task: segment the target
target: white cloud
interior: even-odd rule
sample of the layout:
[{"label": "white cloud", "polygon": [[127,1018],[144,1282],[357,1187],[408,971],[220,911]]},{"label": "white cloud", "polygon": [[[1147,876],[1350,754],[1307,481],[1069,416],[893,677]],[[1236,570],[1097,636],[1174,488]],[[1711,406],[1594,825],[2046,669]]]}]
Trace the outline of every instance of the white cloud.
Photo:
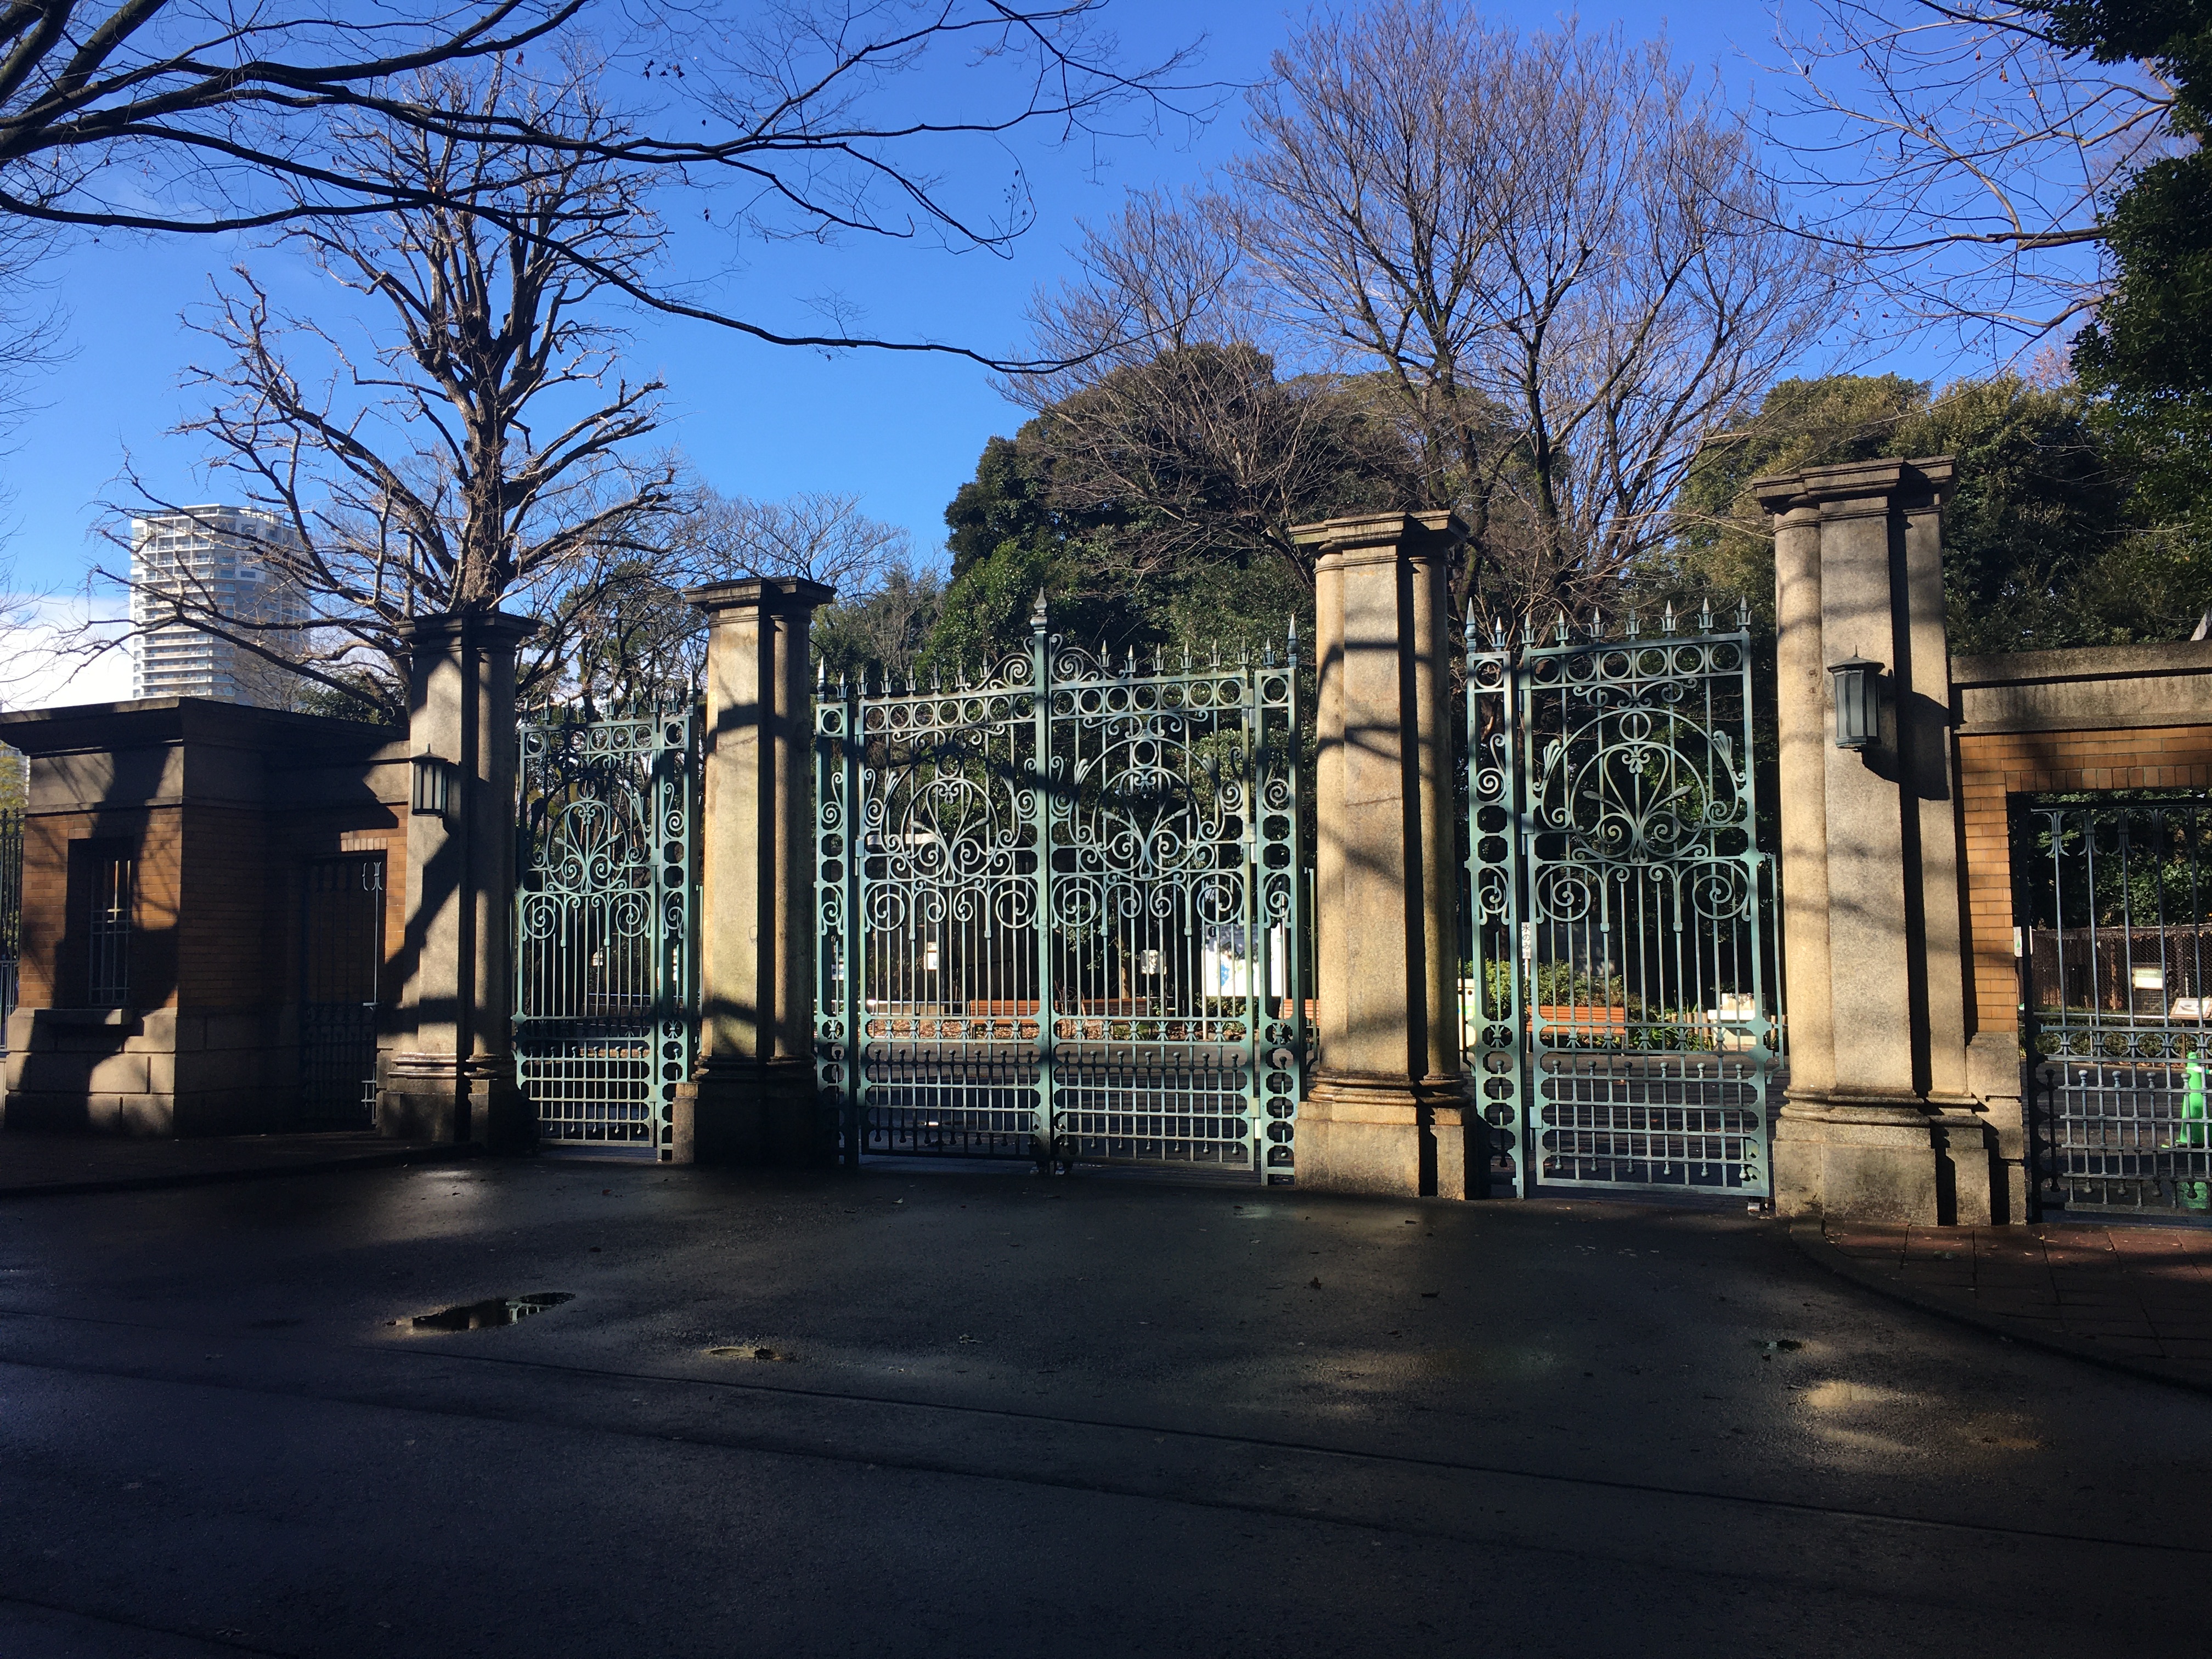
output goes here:
[{"label": "white cloud", "polygon": [[[130,654],[117,639],[122,621],[120,603],[67,599],[24,597],[0,603],[0,708],[25,709],[122,701],[132,696]],[[99,638],[109,641],[108,647],[94,653],[87,647]]]}]

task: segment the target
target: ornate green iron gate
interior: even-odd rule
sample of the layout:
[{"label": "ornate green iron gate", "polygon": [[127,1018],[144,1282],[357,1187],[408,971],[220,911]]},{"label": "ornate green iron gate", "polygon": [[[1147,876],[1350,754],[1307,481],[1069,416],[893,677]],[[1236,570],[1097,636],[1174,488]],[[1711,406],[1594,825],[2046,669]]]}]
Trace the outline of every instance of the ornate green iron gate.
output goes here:
[{"label": "ornate green iron gate", "polygon": [[1285,656],[1111,665],[1050,634],[1042,599],[1032,618],[1031,648],[983,683],[869,692],[852,684],[817,696],[817,1080],[849,1161],[868,1153],[1188,1164],[1288,1179],[1292,1119],[1307,1052],[1303,842],[1299,816],[1300,672],[1294,635]]},{"label": "ornate green iron gate", "polygon": [[690,1075],[696,1044],[693,927],[701,720],[690,702],[589,721],[550,716],[522,723],[514,1049],[519,1082],[536,1106],[541,1146],[667,1158],[675,1086]]},{"label": "ornate green iron gate", "polygon": [[1632,616],[1616,638],[1560,623],[1546,645],[1525,630],[1517,650],[1498,632],[1485,648],[1470,618],[1467,636],[1469,972],[1462,987],[1469,1085],[1521,1196],[1551,1187],[1769,1194],[1769,1097],[1780,1053],[1773,861],[1756,843],[1750,637],[1741,610],[1735,630],[1717,632],[1709,610],[1684,634],[1669,608],[1656,635],[1645,635]]}]

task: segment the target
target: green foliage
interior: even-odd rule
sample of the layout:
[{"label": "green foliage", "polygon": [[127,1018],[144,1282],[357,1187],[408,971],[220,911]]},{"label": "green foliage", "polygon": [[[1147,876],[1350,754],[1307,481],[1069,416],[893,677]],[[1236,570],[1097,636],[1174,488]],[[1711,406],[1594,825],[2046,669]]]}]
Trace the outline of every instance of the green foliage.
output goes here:
[{"label": "green foliage", "polygon": [[2187,152],[2142,167],[2110,204],[2101,221],[2112,281],[2094,322],[2076,337],[2073,362],[2084,384],[2104,398],[2100,422],[2136,480],[2139,516],[2156,534],[2120,575],[2159,614],[2173,615],[2212,601],[2212,471],[2204,461],[2212,436],[2212,154],[2203,146],[2212,135],[2212,6],[2203,0],[2060,0],[2046,7],[2055,39],[2104,63],[2143,62],[2176,93],[2168,125],[2174,135],[2197,142]]},{"label": "green foliage", "polygon": [[1860,460],[1948,453],[1958,462],[1958,487],[1944,516],[1947,610],[1952,650],[1961,654],[2122,643],[2185,636],[2207,598],[2188,534],[2142,464],[2140,449],[2116,424],[2110,409],[2071,384],[2044,385],[2008,375],[1955,383],[1936,397],[1925,385],[1895,377],[1837,376],[1778,384],[1745,429],[1702,458],[1680,494],[1676,538],[1646,585],[1679,593],[1740,593],[1750,599],[1760,632],[1771,629],[1773,579],[1771,523],[1749,487],[1759,477]]},{"label": "green foliage", "polygon": [[1675,504],[1676,532],[1644,584],[1657,597],[1718,595],[1746,598],[1763,625],[1771,629],[1773,607],[1773,556],[1770,515],[1759,504],[1750,487],[1761,477],[1889,454],[1901,422],[1927,404],[1928,386],[1899,376],[1838,376],[1781,381],[1771,389],[1751,420],[1707,443],[1685,481]]},{"label": "green foliage", "polygon": [[2194,621],[2195,610],[2161,611],[2158,590],[2143,586],[2147,554],[2130,514],[2130,477],[2089,402],[2075,386],[2039,386],[2011,376],[1958,384],[1900,423],[1889,453],[1897,456],[1950,454],[1956,461],[1958,484],[1944,516],[1944,562],[1948,632],[1954,653],[1964,654],[2119,643],[2182,635]]},{"label": "green foliage", "polygon": [[21,751],[0,743],[0,813],[20,811],[27,805],[27,758]]},{"label": "green foliage", "polygon": [[[1034,444],[1025,450],[1018,440],[995,436],[988,441],[973,480],[961,486],[945,512],[952,580],[956,583],[977,563],[992,557],[1008,544],[1031,550],[1050,550],[1087,526],[1069,523],[1044,506],[1045,465]],[[1024,436],[1035,434],[1035,422],[1023,428]]]},{"label": "green foliage", "polygon": [[372,725],[401,728],[405,723],[389,706],[389,695],[376,677],[368,669],[344,670],[340,677],[362,687],[358,696],[328,685],[301,680],[293,704],[299,712]]},{"label": "green foliage", "polygon": [[1071,641],[1110,653],[1257,649],[1268,643],[1281,650],[1288,622],[1295,617],[1310,650],[1312,623],[1311,592],[1289,564],[1238,548],[1197,550],[1170,561],[1139,562],[1116,556],[1115,534],[1129,528],[1131,515],[1103,510],[1084,514],[1047,509],[1042,496],[1049,466],[1035,421],[1016,440],[990,439],[973,480],[963,485],[945,514],[954,570],[939,618],[921,657],[922,665],[980,672],[1029,647],[1031,611],[1041,592],[1048,598],[1051,629]]}]

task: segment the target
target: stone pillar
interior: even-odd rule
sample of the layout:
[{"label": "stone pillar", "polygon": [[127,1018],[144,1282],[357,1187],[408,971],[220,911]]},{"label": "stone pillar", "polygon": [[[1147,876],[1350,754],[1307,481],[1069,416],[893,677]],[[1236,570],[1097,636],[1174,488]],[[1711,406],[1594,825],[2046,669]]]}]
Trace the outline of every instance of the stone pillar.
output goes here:
[{"label": "stone pillar", "polygon": [[[1448,512],[1340,519],[1295,530],[1296,540],[1316,550],[1317,661],[1319,665],[1315,1004],[1320,1038],[1319,1062],[1296,1124],[1297,1180],[1303,1188],[1384,1194],[1468,1196],[1471,1182],[1460,1069],[1447,646],[1451,636],[1444,555],[1465,528]],[[1481,1195],[1486,1139],[1478,1133],[1474,1192]]]},{"label": "stone pillar", "polygon": [[535,1118],[515,1079],[511,1040],[517,742],[514,687],[516,650],[538,624],[495,611],[421,618],[412,623],[410,749],[415,774],[407,837],[407,878],[397,1040],[380,1067],[375,1119],[380,1133],[400,1138],[478,1143],[499,1151],[526,1149],[535,1139]]},{"label": "stone pillar", "polygon": [[708,616],[708,701],[702,852],[700,1059],[693,1079],[678,1088],[672,1134],[674,1162],[819,1164],[834,1158],[833,1125],[817,1105],[812,1059],[814,935],[811,675],[808,641],[812,611],[835,597],[830,588],[798,578],[726,581],[687,590],[685,599]]},{"label": "stone pillar", "polygon": [[[1967,1077],[1966,970],[1942,572],[1941,509],[1953,486],[1950,459],[1854,463],[1759,481],[1754,487],[1776,524],[1780,816],[1790,1079],[1773,1147],[1777,1208],[1783,1213],[1920,1222],[1986,1222],[1991,1218],[1991,1141]],[[1880,664],[1879,733],[1863,750],[1837,748],[1832,666],[1856,657]]]}]

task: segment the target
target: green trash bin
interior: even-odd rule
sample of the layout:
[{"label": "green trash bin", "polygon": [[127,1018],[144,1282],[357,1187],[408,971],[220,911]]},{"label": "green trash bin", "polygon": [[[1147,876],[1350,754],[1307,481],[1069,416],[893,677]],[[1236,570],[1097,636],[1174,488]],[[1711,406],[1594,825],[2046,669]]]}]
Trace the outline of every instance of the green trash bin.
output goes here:
[{"label": "green trash bin", "polygon": [[[2205,1069],[2202,1058],[2192,1051],[2185,1061],[2181,1114],[2172,1144],[2177,1152],[2203,1151],[2212,1145],[2212,1122],[2207,1122]],[[2197,1212],[2212,1211],[2212,1181],[2188,1178],[2185,1171],[2177,1171],[2176,1193],[2184,1207]]]}]

